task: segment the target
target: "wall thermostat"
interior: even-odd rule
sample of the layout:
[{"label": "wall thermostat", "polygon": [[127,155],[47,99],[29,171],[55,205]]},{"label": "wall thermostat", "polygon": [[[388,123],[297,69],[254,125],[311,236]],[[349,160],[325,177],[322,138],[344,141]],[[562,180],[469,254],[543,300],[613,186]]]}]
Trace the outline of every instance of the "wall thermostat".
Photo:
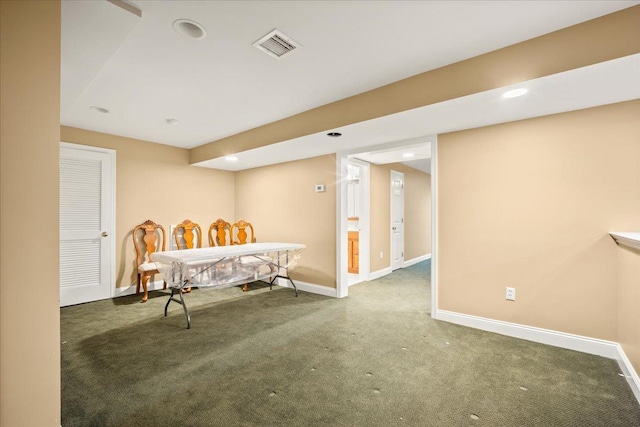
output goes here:
[{"label": "wall thermostat", "polygon": [[319,193],[320,192],[325,192],[326,190],[325,185],[323,184],[316,184],[315,187],[315,192]]}]

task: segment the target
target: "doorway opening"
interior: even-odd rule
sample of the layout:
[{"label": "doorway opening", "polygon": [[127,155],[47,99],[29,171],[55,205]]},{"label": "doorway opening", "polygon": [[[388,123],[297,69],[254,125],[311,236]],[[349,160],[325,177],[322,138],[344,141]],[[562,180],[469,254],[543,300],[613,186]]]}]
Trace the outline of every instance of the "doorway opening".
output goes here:
[{"label": "doorway opening", "polygon": [[[395,168],[406,173],[415,182],[414,168],[429,175],[432,155],[436,139],[435,135],[416,138],[360,148],[349,151],[337,153],[336,164],[337,183],[336,194],[336,297],[347,297],[349,286],[362,282],[376,279],[392,272],[393,249],[391,244],[392,236],[391,188],[390,171],[394,168],[393,164],[403,164]],[[399,252],[400,256],[395,266],[399,268],[407,267],[423,260],[431,258],[430,248],[416,249],[415,238],[408,241],[409,254],[401,248]],[[414,208],[415,192],[409,192],[406,197],[411,197],[408,215],[412,215],[412,223],[415,230],[417,220],[421,229],[433,230],[433,206],[418,209],[418,214]],[[434,194],[434,182],[429,183],[420,179],[422,189],[427,188],[430,194]],[[435,236],[420,236],[419,241],[428,241],[432,246]],[[355,240],[357,235],[357,261],[354,256]],[[409,229],[403,227],[405,233],[412,233]],[[432,292],[434,287],[432,268]],[[405,225],[403,215],[400,222]],[[358,267],[356,272],[354,268],[356,262]],[[431,306],[436,303],[432,299]],[[361,204],[356,206],[358,200]]]}]

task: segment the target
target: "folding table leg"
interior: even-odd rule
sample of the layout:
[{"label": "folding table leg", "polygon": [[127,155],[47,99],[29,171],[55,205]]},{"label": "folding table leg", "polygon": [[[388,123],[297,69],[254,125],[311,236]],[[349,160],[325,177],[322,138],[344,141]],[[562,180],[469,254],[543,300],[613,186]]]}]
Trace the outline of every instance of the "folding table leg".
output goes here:
[{"label": "folding table leg", "polygon": [[182,305],[187,321],[187,329],[190,329],[191,325],[190,318],[190,314],[186,305],[181,288],[177,292],[180,296],[180,300],[174,298],[175,292],[176,294],[176,288],[171,287],[171,294],[165,306],[164,314],[165,318],[167,315],[168,307],[171,301],[174,301]]}]

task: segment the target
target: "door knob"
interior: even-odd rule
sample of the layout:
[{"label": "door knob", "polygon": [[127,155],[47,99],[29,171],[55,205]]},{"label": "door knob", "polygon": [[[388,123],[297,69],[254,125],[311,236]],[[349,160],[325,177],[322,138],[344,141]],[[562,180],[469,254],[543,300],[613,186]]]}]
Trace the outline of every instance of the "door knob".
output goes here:
[{"label": "door knob", "polygon": [[102,237],[106,237],[108,236],[108,232],[104,231],[106,232],[103,232],[101,233]]}]

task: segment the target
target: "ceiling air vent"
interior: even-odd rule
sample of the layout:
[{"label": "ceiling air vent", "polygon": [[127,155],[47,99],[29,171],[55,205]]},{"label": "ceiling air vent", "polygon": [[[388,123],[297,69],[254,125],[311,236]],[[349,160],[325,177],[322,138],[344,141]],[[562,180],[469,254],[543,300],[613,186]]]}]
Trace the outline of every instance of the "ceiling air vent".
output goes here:
[{"label": "ceiling air vent", "polygon": [[253,44],[253,46],[274,57],[279,59],[297,49],[302,47],[301,45],[278,30],[274,30],[269,33]]}]

